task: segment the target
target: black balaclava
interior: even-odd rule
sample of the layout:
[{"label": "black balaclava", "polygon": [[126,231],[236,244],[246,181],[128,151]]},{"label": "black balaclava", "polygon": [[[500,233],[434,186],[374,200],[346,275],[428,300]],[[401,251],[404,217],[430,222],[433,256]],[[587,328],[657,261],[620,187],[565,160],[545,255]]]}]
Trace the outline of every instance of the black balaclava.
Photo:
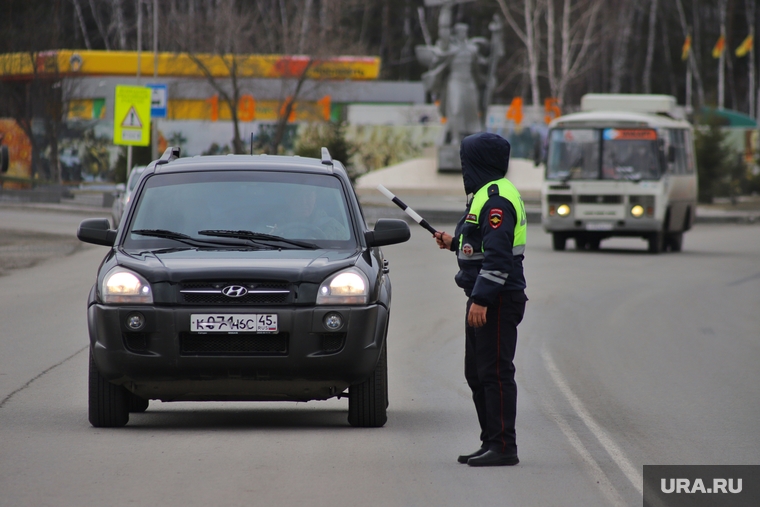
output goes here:
[{"label": "black balaclava", "polygon": [[464,187],[467,194],[473,194],[490,181],[502,178],[507,174],[510,152],[510,144],[506,139],[496,134],[485,132],[480,132],[466,137],[461,143],[460,150]]}]

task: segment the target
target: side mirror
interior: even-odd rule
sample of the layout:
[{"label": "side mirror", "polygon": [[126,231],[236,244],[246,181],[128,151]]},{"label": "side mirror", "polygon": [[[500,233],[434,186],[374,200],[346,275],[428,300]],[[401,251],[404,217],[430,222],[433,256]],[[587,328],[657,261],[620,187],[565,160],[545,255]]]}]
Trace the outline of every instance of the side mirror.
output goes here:
[{"label": "side mirror", "polygon": [[538,167],[545,161],[543,156],[541,142],[540,137],[534,142],[533,151],[533,157],[534,167]]},{"label": "side mirror", "polygon": [[410,239],[411,233],[408,225],[405,221],[397,219],[380,219],[377,222],[373,231],[365,232],[365,238],[369,247],[383,246],[401,243]]},{"label": "side mirror", "polygon": [[77,237],[80,241],[105,246],[113,246],[118,231],[110,229],[110,223],[108,219],[104,218],[98,218],[96,219],[88,219],[81,222],[77,232]]}]

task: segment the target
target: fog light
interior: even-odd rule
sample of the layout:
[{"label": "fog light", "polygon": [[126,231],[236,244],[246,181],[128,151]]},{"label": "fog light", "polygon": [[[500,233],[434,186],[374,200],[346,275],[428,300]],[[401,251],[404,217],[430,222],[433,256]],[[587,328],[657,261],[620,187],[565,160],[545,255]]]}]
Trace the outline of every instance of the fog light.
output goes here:
[{"label": "fog light", "polygon": [[562,204],[557,207],[557,214],[564,217],[564,216],[568,216],[570,213],[570,206],[566,204]]},{"label": "fog light", "polygon": [[323,322],[326,328],[333,331],[337,330],[341,328],[343,324],[342,316],[340,314],[332,312],[325,315]]},{"label": "fog light", "polygon": [[638,205],[634,205],[631,209],[631,215],[637,218],[640,218],[644,213],[644,208],[640,205],[636,204]]},{"label": "fog light", "polygon": [[145,317],[140,313],[132,313],[127,316],[126,322],[126,327],[133,331],[138,331],[142,329],[145,324]]}]

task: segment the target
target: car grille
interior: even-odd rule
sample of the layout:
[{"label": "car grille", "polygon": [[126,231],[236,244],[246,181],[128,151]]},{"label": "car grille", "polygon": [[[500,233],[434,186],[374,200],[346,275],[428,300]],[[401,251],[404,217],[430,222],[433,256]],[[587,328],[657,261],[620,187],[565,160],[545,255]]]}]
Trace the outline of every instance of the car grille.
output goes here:
[{"label": "car grille", "polygon": [[326,333],[322,335],[322,351],[325,353],[335,353],[341,350],[345,343],[346,333]]},{"label": "car grille", "polygon": [[[282,304],[290,302],[292,292],[288,283],[284,282],[210,282],[206,283],[187,283],[181,285],[179,301],[186,304],[209,305],[255,305]],[[229,297],[222,292],[225,287],[236,286],[245,288],[246,294],[238,297]]]},{"label": "car grille", "polygon": [[199,356],[232,355],[250,356],[259,355],[275,356],[288,355],[289,333],[267,334],[254,334],[250,333],[230,334],[199,334],[184,332],[180,334],[180,353],[184,356]]},{"label": "car grille", "polygon": [[578,195],[578,202],[584,204],[621,204],[623,201],[623,197],[620,195]]}]

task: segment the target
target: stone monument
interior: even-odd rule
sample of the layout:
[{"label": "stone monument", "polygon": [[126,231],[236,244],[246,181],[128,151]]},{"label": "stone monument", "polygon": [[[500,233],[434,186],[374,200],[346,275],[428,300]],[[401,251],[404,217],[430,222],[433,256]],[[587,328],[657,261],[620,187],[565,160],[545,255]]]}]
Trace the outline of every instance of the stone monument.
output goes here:
[{"label": "stone monument", "polygon": [[455,4],[473,0],[426,0],[426,5],[442,5],[438,20],[438,39],[435,43],[415,47],[418,60],[430,69],[422,75],[423,86],[437,103],[444,122],[444,132],[438,150],[438,168],[439,172],[460,171],[459,145],[464,136],[484,130],[484,119],[495,84],[495,74],[498,61],[504,54],[503,39],[503,24],[497,14],[489,26],[491,41],[481,37],[468,38],[468,25],[463,23],[452,24],[452,9]]}]

